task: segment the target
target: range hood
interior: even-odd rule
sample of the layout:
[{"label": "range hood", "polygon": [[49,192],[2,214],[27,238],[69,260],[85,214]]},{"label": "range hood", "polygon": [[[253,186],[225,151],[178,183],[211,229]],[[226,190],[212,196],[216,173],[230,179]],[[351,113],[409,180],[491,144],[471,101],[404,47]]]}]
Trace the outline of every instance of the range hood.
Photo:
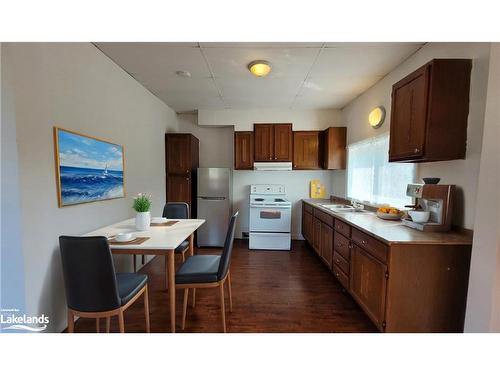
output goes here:
[{"label": "range hood", "polygon": [[254,170],[263,171],[288,171],[292,170],[292,162],[254,162]]}]

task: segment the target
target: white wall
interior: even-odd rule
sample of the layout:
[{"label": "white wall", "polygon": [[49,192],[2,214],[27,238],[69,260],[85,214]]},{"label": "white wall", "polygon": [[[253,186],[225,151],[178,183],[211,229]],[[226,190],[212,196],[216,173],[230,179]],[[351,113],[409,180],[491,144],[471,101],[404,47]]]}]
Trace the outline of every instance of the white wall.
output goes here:
[{"label": "white wall", "polygon": [[[486,91],[488,76],[489,52],[489,43],[428,43],[394,70],[360,96],[343,108],[341,124],[348,127],[347,135],[349,144],[364,139],[389,131],[390,125],[391,99],[392,85],[411,72],[434,58],[473,58],[473,65],[471,79],[470,109],[468,123],[468,134],[466,159],[442,162],[422,163],[418,165],[418,177],[440,177],[443,184],[457,184],[458,190],[455,211],[454,224],[473,229],[474,224],[477,184],[481,151],[484,116],[484,108],[486,100]],[[368,124],[368,114],[375,106],[383,105],[386,109],[388,115],[382,127],[374,130]],[[333,172],[333,188],[335,195],[345,196],[345,172]]]},{"label": "white wall", "polygon": [[[180,132],[189,131],[196,135],[200,133],[200,165],[204,159],[215,160],[222,164],[221,160],[223,153],[228,161],[224,166],[233,167],[233,135],[229,136],[223,128],[217,127],[223,125],[229,126],[234,125],[234,131],[253,130],[253,124],[261,122],[276,123],[293,123],[293,130],[322,130],[330,126],[340,126],[340,110],[308,110],[273,108],[274,109],[198,110],[198,122],[204,125],[196,127],[191,115],[180,115]],[[248,231],[249,221],[249,185],[258,183],[285,184],[287,191],[287,197],[293,202],[292,225],[292,237],[301,239],[301,219],[300,200],[309,196],[309,182],[313,179],[320,179],[325,185],[327,196],[332,192],[332,171],[233,171],[233,208],[240,211],[235,235],[240,238],[242,231]],[[217,136],[209,136],[211,132],[216,132]],[[204,147],[204,143],[210,145]]]},{"label": "white wall", "polygon": [[[82,234],[102,226],[133,216],[131,197],[139,192],[153,193],[153,215],[160,215],[165,196],[164,161],[164,132],[177,130],[176,114],[93,46],[88,43],[39,43],[35,44],[7,43],[2,45],[2,71],[12,83],[18,146],[26,295],[26,309],[28,314],[39,314],[44,313],[50,317],[49,331],[59,331],[66,327],[65,299],[57,237],[62,234]],[[126,198],[58,208],[57,200],[52,127],[55,125],[124,145]],[[131,270],[131,256],[122,256],[115,259],[118,270]]]},{"label": "white wall", "polygon": [[22,249],[21,220],[17,147],[16,138],[15,114],[11,86],[11,82],[4,77],[3,70],[6,66],[2,63],[2,48],[0,42],[0,76],[1,146],[1,183],[0,188],[1,210],[0,285],[0,309],[17,309],[20,316],[25,312],[24,266]]},{"label": "white wall", "polygon": [[499,155],[500,131],[500,43],[493,43],[491,48],[488,87],[483,140],[476,205],[476,215],[474,240],[472,254],[465,327],[466,332],[486,332],[491,331],[500,332],[500,247],[499,243],[500,223],[499,219],[500,207],[499,193],[500,179],[500,159]]},{"label": "white wall", "polygon": [[234,130],[233,126],[214,127],[214,126],[197,126],[197,114],[178,114],[179,128],[179,132],[192,134],[198,138],[200,142],[199,159],[200,163],[200,167],[220,167],[233,168],[233,158]]},{"label": "white wall", "polygon": [[234,125],[236,131],[244,131],[253,130],[253,123],[293,123],[293,130],[322,130],[330,126],[340,126],[341,111],[334,109],[315,110],[272,108],[262,108],[260,109],[225,109],[221,110],[201,109],[198,110],[198,124],[206,126]]}]

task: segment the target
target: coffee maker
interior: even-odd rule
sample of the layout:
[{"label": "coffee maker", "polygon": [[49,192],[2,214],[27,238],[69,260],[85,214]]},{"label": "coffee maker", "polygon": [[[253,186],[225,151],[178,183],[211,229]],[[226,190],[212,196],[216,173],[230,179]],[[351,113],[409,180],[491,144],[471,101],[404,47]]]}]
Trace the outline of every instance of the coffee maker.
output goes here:
[{"label": "coffee maker", "polygon": [[429,231],[442,232],[450,230],[451,226],[452,216],[453,200],[455,189],[455,185],[423,184],[408,184],[407,188],[406,195],[415,199],[413,207],[421,209],[430,212],[429,221],[425,223],[417,223],[412,221],[410,217],[403,219],[404,224],[412,228],[423,231]]}]

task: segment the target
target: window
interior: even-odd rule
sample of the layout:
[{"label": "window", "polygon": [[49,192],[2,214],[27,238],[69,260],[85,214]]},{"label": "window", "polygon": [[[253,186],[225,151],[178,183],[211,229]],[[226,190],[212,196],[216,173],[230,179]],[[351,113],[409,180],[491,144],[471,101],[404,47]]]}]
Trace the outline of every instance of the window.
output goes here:
[{"label": "window", "polygon": [[408,204],[412,204],[412,199],[406,196],[406,187],[408,183],[413,183],[416,177],[416,166],[412,163],[388,163],[389,137],[388,132],[387,134],[352,144],[348,146],[347,183],[347,195],[349,199],[354,199],[377,205],[389,205],[401,208]]}]

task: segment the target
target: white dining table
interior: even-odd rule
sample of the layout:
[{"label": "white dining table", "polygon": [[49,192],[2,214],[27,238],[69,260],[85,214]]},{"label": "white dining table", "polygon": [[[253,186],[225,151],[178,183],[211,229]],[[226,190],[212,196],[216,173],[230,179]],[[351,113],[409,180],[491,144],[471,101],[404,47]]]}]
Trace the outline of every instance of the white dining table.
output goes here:
[{"label": "white dining table", "polygon": [[169,296],[171,332],[175,332],[175,314],[176,310],[175,295],[175,263],[174,250],[184,241],[189,239],[189,256],[194,255],[194,242],[193,244],[194,232],[206,221],[202,219],[172,219],[166,221],[177,221],[172,226],[151,226],[147,231],[137,231],[135,227],[135,219],[128,219],[93,231],[85,234],[84,236],[104,236],[109,239],[119,233],[132,232],[138,237],[150,237],[141,244],[122,244],[110,243],[110,248],[113,254],[150,255],[156,255],[165,256],[166,262],[166,284]]}]

